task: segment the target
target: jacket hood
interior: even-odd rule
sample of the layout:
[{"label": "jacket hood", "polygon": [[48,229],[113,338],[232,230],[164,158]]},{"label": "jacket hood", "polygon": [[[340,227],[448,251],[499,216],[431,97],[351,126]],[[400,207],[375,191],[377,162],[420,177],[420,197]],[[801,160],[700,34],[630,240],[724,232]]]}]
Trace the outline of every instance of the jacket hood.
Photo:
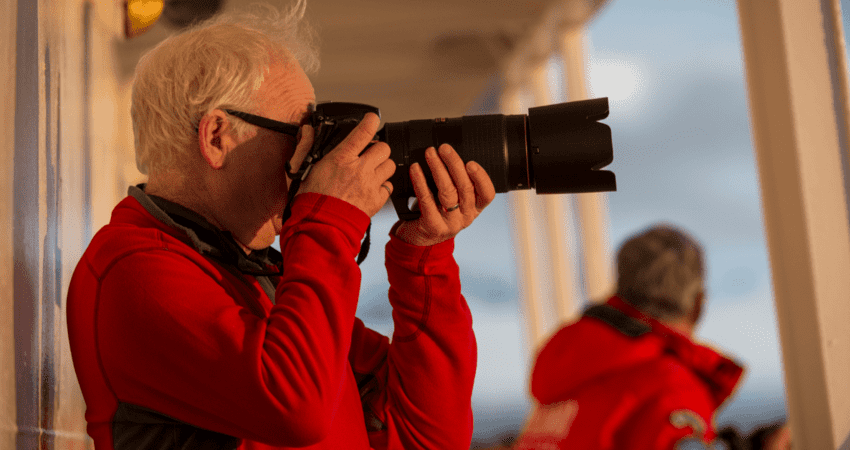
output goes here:
[{"label": "jacket hood", "polygon": [[577,322],[563,328],[550,338],[538,355],[531,379],[531,394],[543,405],[567,399],[571,393],[590,381],[652,361],[671,356],[703,380],[718,406],[732,393],[743,372],[742,367],[712,349],[695,343],[685,336],[642,314],[615,295],[604,304],[590,307]]}]

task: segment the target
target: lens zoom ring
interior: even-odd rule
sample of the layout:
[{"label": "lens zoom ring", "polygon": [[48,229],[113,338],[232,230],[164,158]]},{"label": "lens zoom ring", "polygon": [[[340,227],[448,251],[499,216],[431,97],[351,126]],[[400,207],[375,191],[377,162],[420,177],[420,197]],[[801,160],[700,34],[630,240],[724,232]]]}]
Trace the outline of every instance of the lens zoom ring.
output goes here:
[{"label": "lens zoom ring", "polygon": [[497,193],[501,193],[510,191],[507,174],[507,160],[508,162],[505,115],[484,115],[480,116],[462,116],[463,144],[463,152],[462,156],[465,161],[473,160],[480,164],[491,178]]}]

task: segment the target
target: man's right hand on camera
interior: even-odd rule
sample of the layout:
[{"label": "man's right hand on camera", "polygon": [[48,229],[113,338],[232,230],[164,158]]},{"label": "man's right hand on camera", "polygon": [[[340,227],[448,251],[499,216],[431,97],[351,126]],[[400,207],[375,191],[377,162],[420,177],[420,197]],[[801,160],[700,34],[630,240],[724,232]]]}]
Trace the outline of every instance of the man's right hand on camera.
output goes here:
[{"label": "man's right hand on camera", "polygon": [[[377,142],[370,145],[381,122],[377,115],[369,112],[364,118],[343,141],[316,163],[296,194],[313,192],[330,196],[343,200],[353,205],[371,217],[375,215],[386,202],[393,188],[388,180],[397,167],[390,158],[390,148],[385,142]],[[314,131],[310,126],[303,126],[301,136],[291,163],[292,168],[298,168],[312,146]]]}]

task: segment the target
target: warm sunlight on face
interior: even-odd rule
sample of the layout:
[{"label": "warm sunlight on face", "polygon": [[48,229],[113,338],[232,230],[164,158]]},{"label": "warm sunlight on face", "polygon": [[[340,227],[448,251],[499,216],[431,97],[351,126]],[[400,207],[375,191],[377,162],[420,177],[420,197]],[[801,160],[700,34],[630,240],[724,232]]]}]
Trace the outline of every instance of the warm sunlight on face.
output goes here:
[{"label": "warm sunlight on face", "polygon": [[590,63],[588,80],[591,97],[608,97],[610,102],[625,102],[633,99],[641,88],[640,84],[641,76],[639,69],[631,63],[625,61],[609,59],[610,60],[595,60]]}]

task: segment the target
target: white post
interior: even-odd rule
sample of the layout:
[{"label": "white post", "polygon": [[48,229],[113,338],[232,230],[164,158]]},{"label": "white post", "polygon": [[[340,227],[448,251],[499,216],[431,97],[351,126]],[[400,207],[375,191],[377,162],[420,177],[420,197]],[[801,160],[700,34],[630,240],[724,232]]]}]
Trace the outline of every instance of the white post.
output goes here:
[{"label": "white post", "polygon": [[123,38],[123,1],[105,2],[93,2],[89,45],[93,51],[88,55],[90,92],[92,93],[88,103],[90,123],[90,154],[91,158],[90,181],[92,234],[109,222],[114,206],[127,195],[127,187],[124,182],[125,161],[129,157],[127,149],[121,147],[126,140],[122,134],[128,131],[119,127],[125,124],[120,115],[129,114],[128,105],[124,105],[119,101],[122,97],[122,86],[116,75],[117,57],[114,41]]},{"label": "white post", "polygon": [[[114,60],[94,71],[88,62],[97,55],[109,55],[113,40],[107,37],[92,44],[92,30],[110,24],[120,30],[121,21],[114,14],[117,3],[76,0],[4,0],[5,12],[0,21],[0,57],[5,64],[0,69],[0,80],[6,88],[0,103],[9,118],[0,125],[0,177],[0,231],[0,316],[8,320],[0,321],[0,448],[51,448],[74,449],[91,448],[91,442],[85,433],[85,407],[70,358],[64,307],[69,279],[90,236],[89,192],[86,181],[92,161],[101,161],[117,151],[110,141],[101,141],[95,154],[88,153],[88,98],[95,97],[105,104],[117,102],[107,91],[91,93],[87,85],[114,83]],[[105,21],[95,17],[100,9],[115,20]],[[97,175],[103,179],[116,178],[117,173],[105,171]],[[111,198],[109,209],[117,199]]]},{"label": "white post", "polygon": [[754,144],[759,171],[766,229],[784,364],[787,394],[794,447],[804,449],[829,449],[850,447],[850,309],[847,281],[850,277],[850,220],[848,216],[848,118],[847,67],[837,0],[802,1],[796,0],[738,0],[738,7],[742,34]]},{"label": "white post", "polygon": [[[561,323],[574,320],[578,314],[578,302],[576,272],[572,259],[571,249],[574,232],[571,219],[573,215],[570,197],[565,195],[543,195],[533,199],[541,204],[544,219],[543,230],[544,242],[549,252],[549,261],[542,274],[552,280],[552,298],[558,318]],[[542,62],[532,69],[530,79],[536,105],[542,105],[551,104],[553,100],[549,83],[549,74],[546,63]],[[547,334],[552,330],[543,330]]]},{"label": "white post", "polygon": [[15,122],[13,112],[16,106],[16,58],[17,36],[17,0],[3,0],[3,10],[5,14],[0,15],[0,83],[4,87],[0,101],[0,108],[7,113],[7,119],[0,121],[0,259],[0,317],[4,318],[0,323],[0,448],[15,449],[15,438],[17,431],[16,419],[15,332],[14,325],[9,318],[14,317],[15,297],[13,280],[16,266],[14,257],[16,245],[13,244],[13,229],[15,213],[14,198]]},{"label": "white post", "polygon": [[[90,116],[91,98],[105,95],[91,90],[92,78],[97,77],[109,78],[110,73],[92,73],[91,60],[94,54],[109,54],[113,41],[103,39],[110,44],[106,47],[96,46],[93,37],[105,25],[120,25],[119,17],[112,13],[110,22],[101,22],[97,17],[98,9],[113,13],[116,6],[109,2],[92,2],[84,0],[63,0],[50,9],[49,20],[52,40],[59,50],[55,65],[60,73],[57,77],[58,86],[56,116],[57,134],[62,137],[57,150],[60,161],[56,168],[61,181],[57,195],[59,220],[58,240],[60,269],[56,289],[61,292],[55,314],[57,321],[55,383],[55,411],[53,415],[53,449],[82,449],[91,447],[91,439],[86,435],[85,406],[72,362],[68,339],[65,307],[71,275],[91,238],[92,232],[91,177],[119,177],[119,173],[103,174],[92,174],[92,160],[102,159],[102,154],[92,153],[92,127],[99,119]],[[104,151],[115,153],[120,147],[116,145],[103,145]],[[119,99],[113,97],[112,102],[118,103]]]},{"label": "white post", "polygon": [[[583,193],[574,195],[579,225],[579,235],[581,246],[586,295],[591,302],[605,301],[614,292],[612,255],[610,250],[608,225],[607,198],[605,193]],[[586,64],[584,54],[585,28],[581,26],[566,30],[561,37],[560,46],[568,101],[587,100],[586,78]]]},{"label": "white post", "polygon": [[[530,351],[533,354],[545,335],[542,300],[544,290],[541,285],[539,260],[534,250],[535,246],[535,239],[534,232],[536,227],[532,212],[534,192],[530,190],[521,190],[508,193],[508,200],[514,236],[514,247],[516,252],[517,276],[520,295],[520,302],[523,306]],[[513,85],[504,90],[500,101],[502,113],[507,114],[521,114],[523,108],[519,89]]]}]

